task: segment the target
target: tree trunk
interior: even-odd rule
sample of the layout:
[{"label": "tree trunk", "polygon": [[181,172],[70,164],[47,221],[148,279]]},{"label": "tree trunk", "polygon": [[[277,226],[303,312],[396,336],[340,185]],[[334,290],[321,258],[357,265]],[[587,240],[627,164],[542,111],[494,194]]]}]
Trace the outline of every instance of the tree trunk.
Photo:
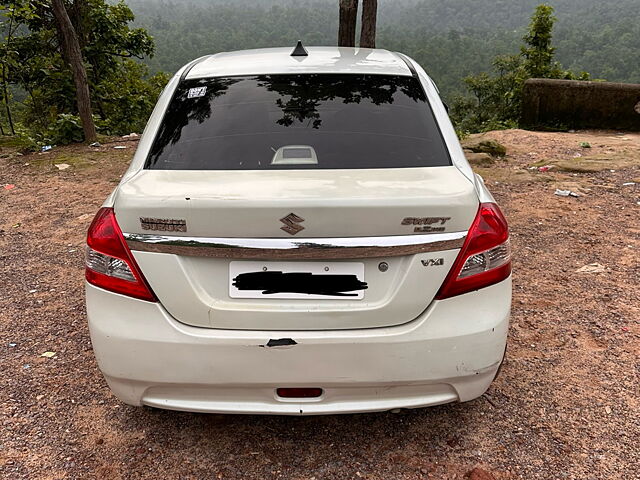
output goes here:
[{"label": "tree trunk", "polygon": [[377,0],[363,0],[362,22],[360,40],[360,47],[369,48],[375,48],[376,27],[377,7]]},{"label": "tree trunk", "polygon": [[355,46],[356,27],[358,4],[358,0],[339,0],[339,7],[340,11],[339,18],[338,46],[351,47]]},{"label": "tree trunk", "polygon": [[[6,112],[7,117],[9,125],[12,135],[15,135],[15,130],[12,118],[12,116],[9,104],[9,95],[7,85],[6,72],[6,68],[4,64],[2,64],[2,78],[3,94]],[[1,133],[4,135],[4,132]]]},{"label": "tree trunk", "polygon": [[[9,103],[9,95],[7,85],[7,79],[6,64],[2,62],[2,76],[3,94],[7,118],[12,135],[15,135],[15,131],[10,108]],[[11,12],[9,25],[7,35],[5,41],[8,48],[12,40],[13,31],[14,23],[14,15],[15,11],[13,9]],[[4,135],[4,130],[2,130],[2,134]]]},{"label": "tree trunk", "polygon": [[64,5],[63,0],[52,0],[53,11],[56,21],[56,27],[61,40],[64,55],[72,70],[76,91],[76,99],[84,133],[85,141],[90,142],[96,141],[96,131],[92,116],[90,97],[87,76],[77,36]]}]

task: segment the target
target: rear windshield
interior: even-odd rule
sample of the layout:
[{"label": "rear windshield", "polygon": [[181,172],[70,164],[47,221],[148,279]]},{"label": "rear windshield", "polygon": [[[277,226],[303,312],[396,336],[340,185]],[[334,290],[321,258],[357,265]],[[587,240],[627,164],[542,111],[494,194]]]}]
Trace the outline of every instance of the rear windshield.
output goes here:
[{"label": "rear windshield", "polygon": [[167,110],[146,162],[145,168],[172,170],[251,170],[274,169],[352,169],[442,166],[451,165],[450,159],[434,117],[419,81],[415,77],[354,74],[297,74],[293,75],[267,75],[186,80],[180,83]]}]

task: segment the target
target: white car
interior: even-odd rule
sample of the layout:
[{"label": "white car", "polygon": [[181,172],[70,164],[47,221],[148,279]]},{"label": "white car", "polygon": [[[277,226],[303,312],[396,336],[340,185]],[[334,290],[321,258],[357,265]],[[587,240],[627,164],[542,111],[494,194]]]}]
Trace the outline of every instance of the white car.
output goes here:
[{"label": "white car", "polygon": [[221,53],[197,59],[181,69],[168,83],[149,121],[128,171],[95,217],[87,235],[86,302],[91,337],[97,361],[112,391],[125,403],[185,411],[306,415],[389,410],[467,401],[482,395],[493,380],[504,357],[511,304],[511,255],[506,221],[481,179],[470,169],[434,83],[417,63],[406,56],[386,50],[298,46],[295,50],[280,48]]}]

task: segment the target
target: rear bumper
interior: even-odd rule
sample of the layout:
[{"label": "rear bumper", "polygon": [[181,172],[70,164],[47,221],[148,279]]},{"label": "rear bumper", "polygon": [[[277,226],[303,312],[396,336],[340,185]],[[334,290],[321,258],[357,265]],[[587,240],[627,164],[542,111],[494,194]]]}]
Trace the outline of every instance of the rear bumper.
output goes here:
[{"label": "rear bumper", "polygon": [[[476,398],[486,391],[500,366],[505,349],[511,300],[511,277],[499,284],[450,299],[434,302],[424,313],[412,322],[394,327],[335,331],[251,331],[210,329],[187,326],[176,321],[158,304],[146,302],[111,293],[87,284],[87,310],[91,337],[98,364],[114,394],[126,403],[189,411],[229,413],[290,414],[294,415],[361,412],[420,407]],[[324,392],[322,397],[303,401],[279,398],[274,391],[279,387],[321,387]],[[268,347],[269,339],[292,339],[296,345]]]}]

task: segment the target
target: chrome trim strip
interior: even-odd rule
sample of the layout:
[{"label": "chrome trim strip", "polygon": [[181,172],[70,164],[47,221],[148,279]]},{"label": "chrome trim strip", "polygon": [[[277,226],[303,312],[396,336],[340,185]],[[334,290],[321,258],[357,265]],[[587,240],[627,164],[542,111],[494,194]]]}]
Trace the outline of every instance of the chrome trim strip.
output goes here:
[{"label": "chrome trim strip", "polygon": [[339,238],[303,238],[297,239],[275,238],[216,238],[123,233],[130,250],[201,257],[240,259],[350,259],[400,256],[461,248],[468,232],[447,233],[394,236]]}]

